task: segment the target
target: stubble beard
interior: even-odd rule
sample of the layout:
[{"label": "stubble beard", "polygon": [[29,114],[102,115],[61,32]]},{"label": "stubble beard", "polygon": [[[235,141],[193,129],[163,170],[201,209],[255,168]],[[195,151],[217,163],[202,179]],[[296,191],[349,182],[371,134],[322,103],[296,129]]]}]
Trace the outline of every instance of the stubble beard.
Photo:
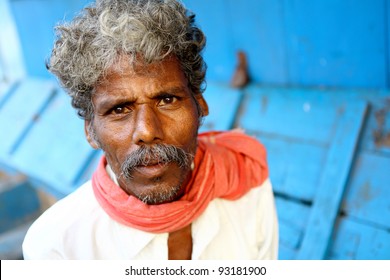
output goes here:
[{"label": "stubble beard", "polygon": [[[147,189],[139,193],[133,195],[135,196],[144,203],[152,205],[170,202],[177,199],[183,193],[183,185],[187,176],[191,169],[191,164],[193,160],[194,156],[181,148],[172,145],[162,144],[157,144],[152,146],[142,146],[128,155],[122,164],[120,177],[131,184],[131,180],[133,179],[133,174],[138,166],[146,166],[150,164],[162,164],[175,163],[179,168],[181,172],[177,174],[170,174],[176,177],[177,181],[176,185],[166,186],[157,189]],[[151,179],[152,183],[157,184],[162,180],[162,177],[156,177]]]}]

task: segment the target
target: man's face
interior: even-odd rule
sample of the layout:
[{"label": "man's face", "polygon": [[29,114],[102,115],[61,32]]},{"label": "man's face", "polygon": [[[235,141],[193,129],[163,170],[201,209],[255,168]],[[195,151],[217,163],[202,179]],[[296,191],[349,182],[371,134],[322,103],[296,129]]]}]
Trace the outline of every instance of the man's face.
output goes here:
[{"label": "man's face", "polygon": [[[137,197],[147,203],[156,204],[177,200],[183,193],[186,182],[189,178],[191,161],[196,152],[199,123],[199,114],[196,100],[202,110],[207,114],[208,109],[205,101],[201,95],[194,97],[188,87],[187,81],[176,58],[170,58],[158,63],[131,67],[124,58],[107,72],[106,78],[96,87],[92,100],[95,109],[92,127],[95,135],[91,136],[91,130],[86,129],[87,139],[94,148],[100,147],[105,153],[107,160],[117,177],[120,186],[129,194]],[[90,122],[86,122],[87,128]]]}]

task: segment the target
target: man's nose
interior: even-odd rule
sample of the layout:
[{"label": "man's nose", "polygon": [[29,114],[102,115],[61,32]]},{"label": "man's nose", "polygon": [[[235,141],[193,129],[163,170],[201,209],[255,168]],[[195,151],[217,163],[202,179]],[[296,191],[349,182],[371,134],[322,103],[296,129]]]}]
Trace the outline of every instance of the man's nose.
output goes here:
[{"label": "man's nose", "polygon": [[150,144],[157,143],[161,141],[163,137],[163,130],[161,121],[159,116],[157,112],[148,104],[143,104],[138,107],[136,111],[135,126],[133,133],[133,142],[139,145],[146,144]]}]

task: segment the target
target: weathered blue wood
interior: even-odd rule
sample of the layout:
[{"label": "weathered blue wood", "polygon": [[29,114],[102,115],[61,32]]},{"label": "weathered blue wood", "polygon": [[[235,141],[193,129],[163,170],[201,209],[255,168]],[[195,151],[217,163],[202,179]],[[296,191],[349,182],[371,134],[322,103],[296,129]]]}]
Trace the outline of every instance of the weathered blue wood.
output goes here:
[{"label": "weathered blue wood", "polygon": [[1,174],[0,179],[0,234],[5,232],[30,220],[37,217],[40,211],[40,202],[35,190],[27,182],[24,177],[19,176],[6,179]]},{"label": "weathered blue wood", "polygon": [[294,201],[276,196],[276,205],[279,223],[279,259],[295,259],[296,253],[298,252],[306,226],[309,214],[310,214],[310,207],[301,203],[298,201]]},{"label": "weathered blue wood", "polygon": [[329,240],[333,232],[333,227],[336,219],[347,182],[359,137],[366,114],[367,106],[366,102],[356,102],[355,104],[351,103],[341,114],[331,147],[321,175],[321,181],[318,188],[302,244],[297,259],[322,259],[326,256],[328,248]]},{"label": "weathered blue wood", "polygon": [[10,9],[9,0],[2,0],[0,3],[0,69],[0,83],[5,82],[10,82],[14,81],[19,80],[25,76],[25,67],[22,55],[22,49],[20,43],[18,34],[13,16]]},{"label": "weathered blue wood", "polygon": [[[235,0],[230,0],[223,4],[229,8],[228,14],[231,20],[229,24],[226,28],[230,28],[233,45],[234,51],[241,50],[246,52],[249,65],[249,72],[252,80],[261,83],[265,81],[269,84],[283,84],[288,83],[288,73],[285,65],[287,60],[286,53],[286,38],[284,30],[284,24],[283,1],[269,1],[247,0],[238,2]],[[236,62],[236,57],[232,56],[230,59]]]},{"label": "weathered blue wood", "polygon": [[362,149],[368,150],[373,152],[386,154],[386,155],[390,156],[390,99],[389,94],[382,96],[378,94],[372,94],[371,98],[368,99],[371,105],[370,113],[368,118],[365,132],[362,138]]},{"label": "weathered blue wood", "polygon": [[[197,13],[198,22],[206,33],[208,41],[205,56],[209,66],[208,80],[229,82],[236,64],[236,49],[245,49],[249,55],[249,65],[253,81],[268,84],[296,85],[301,86],[311,85],[316,86],[321,85],[351,87],[382,88],[389,88],[389,46],[386,40],[388,36],[388,0],[362,1],[341,1],[335,0],[323,1],[319,0],[309,1],[296,0],[288,1],[262,0],[228,1],[184,0],[185,4]],[[25,61],[29,74],[50,77],[44,67],[44,60],[49,55],[52,44],[54,23],[64,18],[68,19],[90,0],[54,1],[30,0],[28,1],[10,1],[22,44]],[[31,32],[32,26],[36,32]]]},{"label": "weathered blue wood", "polygon": [[390,233],[389,229],[376,227],[362,220],[351,218],[347,216],[340,219],[336,228],[334,236],[334,240],[332,244],[327,258],[332,259],[339,259],[343,260],[347,259],[380,260],[390,260]]},{"label": "weathered blue wood", "polygon": [[[306,104],[304,105],[312,105],[310,100],[315,99],[316,103],[323,104],[320,106],[330,106],[333,108],[337,108],[349,103],[356,100],[361,100],[370,103],[370,108],[366,123],[366,128],[363,132],[361,139],[360,148],[366,150],[383,153],[390,155],[390,145],[385,141],[377,141],[377,137],[378,135],[382,136],[382,140],[387,138],[390,133],[390,95],[389,91],[383,90],[377,90],[355,89],[348,90],[342,89],[316,89],[294,88],[273,88],[261,87],[261,92],[266,91],[270,95],[275,96],[289,96]],[[309,102],[305,101],[304,98],[309,99]]]},{"label": "weathered blue wood", "polygon": [[235,58],[234,53],[238,48],[246,50],[249,55],[249,64],[253,79],[256,83],[307,86],[316,86],[321,85],[330,86],[378,88],[389,88],[388,56],[390,49],[387,42],[388,34],[388,0],[362,1],[315,0],[267,1],[246,0],[242,1],[224,1],[186,0],[185,3],[196,12],[208,36],[208,46],[205,53],[209,66],[209,79],[228,82],[234,69]]},{"label": "weathered blue wood", "polygon": [[242,92],[236,89],[230,88],[227,84],[209,83],[205,92],[204,95],[209,107],[209,114],[204,120],[202,127],[200,128],[200,132],[212,130],[227,130],[232,128],[234,124],[235,118],[241,102],[242,96]]},{"label": "weathered blue wood", "polygon": [[0,235],[0,260],[23,260],[22,245],[23,241],[26,234],[28,230],[31,225],[32,221],[30,221],[20,226],[18,226]]},{"label": "weathered blue wood", "polygon": [[29,76],[48,78],[52,77],[46,69],[45,65],[45,61],[50,54],[53,44],[54,36],[54,32],[53,28],[56,23],[65,19],[69,20],[87,3],[92,2],[89,0],[53,0],[49,1],[43,0],[35,0],[21,1],[9,0],[13,16],[14,16],[20,40],[23,47],[22,51],[25,64],[26,71]]},{"label": "weathered blue wood", "polygon": [[385,156],[379,153],[366,152],[364,151],[359,154],[356,165],[352,172],[349,186],[346,192],[344,201],[342,207],[343,212],[349,216],[364,220],[378,226],[386,227],[390,228],[390,156]]},{"label": "weathered blue wood", "polygon": [[15,152],[13,156],[13,164],[20,170],[24,172],[33,178],[40,180],[48,186],[47,191],[57,196],[62,196],[69,193],[75,189],[74,185],[91,156],[94,152],[87,142],[84,135],[84,124],[82,120],[77,117],[75,112],[70,103],[70,99],[64,92],[60,91],[47,107],[40,118],[35,123],[21,145]]},{"label": "weathered blue wood", "polygon": [[387,34],[385,34],[387,42],[387,62],[386,60],[387,66],[387,71],[386,75],[387,79],[387,89],[390,89],[390,43],[389,45],[390,39],[390,0],[385,0],[385,8],[384,10],[385,16],[387,20],[387,27],[386,25]]},{"label": "weathered blue wood", "polygon": [[278,260],[291,260],[295,259],[295,257],[297,253],[297,251],[283,245],[284,244],[279,244]]},{"label": "weathered blue wood", "polygon": [[310,205],[306,205],[295,200],[291,200],[287,198],[283,198],[277,195],[275,199],[276,203],[277,211],[278,215],[278,219],[286,224],[288,224],[297,229],[301,230],[305,230],[310,213]]},{"label": "weathered blue wood", "polygon": [[263,134],[272,136],[277,135],[285,137],[295,141],[303,141],[306,143],[312,143],[320,145],[326,145],[330,140],[332,131],[338,116],[336,110],[328,99],[317,98],[318,91],[314,90],[279,88],[263,88],[258,85],[252,85],[245,89],[245,97],[243,103],[242,114],[239,118],[239,126],[249,130],[259,131]]},{"label": "weathered blue wood", "polygon": [[35,120],[48,103],[53,93],[54,86],[51,82],[34,79],[25,79],[16,89],[1,108],[0,117],[0,130],[1,134],[0,157],[0,161],[6,161],[15,148],[19,145],[28,131],[33,125]]},{"label": "weathered blue wood", "polygon": [[207,46],[204,53],[204,57],[208,65],[207,80],[210,81],[229,81],[233,75],[235,64],[236,54],[233,48],[233,40],[230,27],[231,23],[228,7],[225,0],[216,0],[212,1],[204,0],[185,0],[184,2],[188,8],[196,13],[196,19],[200,27],[201,27],[207,38]]},{"label": "weathered blue wood", "polygon": [[[21,54],[21,48],[18,35],[13,17],[10,8],[8,0],[0,1],[0,78],[0,116],[1,114],[1,109],[11,94],[16,82],[25,76],[25,72],[24,63]],[[0,147],[0,162],[7,148],[8,147]],[[3,140],[6,136],[2,135],[5,131],[3,130],[0,134],[0,146],[3,146]],[[2,128],[1,117],[0,118],[0,129]]]},{"label": "weathered blue wood", "polygon": [[385,40],[386,24],[385,12],[386,0],[365,1],[313,0],[290,0],[285,2],[285,24],[287,40],[288,64],[290,79],[290,84],[305,86],[315,86],[319,85],[332,86],[385,88],[387,84],[386,53],[388,47]]},{"label": "weathered blue wood", "polygon": [[7,100],[12,94],[13,90],[16,88],[17,84],[18,83],[0,82],[0,111],[1,109]]},{"label": "weathered blue wood", "polygon": [[303,231],[295,228],[290,225],[289,225],[283,221],[279,221],[279,236],[280,236],[279,240],[280,244],[286,247],[291,249],[295,249],[299,248],[303,234]]},{"label": "weathered blue wood", "polygon": [[[326,147],[307,143],[300,141],[294,141],[284,137],[271,137],[255,131],[247,130],[247,133],[254,135],[264,144],[267,150],[267,156],[272,183],[275,192],[300,200],[308,201],[309,202],[313,200],[319,183],[319,174],[321,174],[323,164],[325,160],[327,151]],[[301,172],[304,167],[305,172]]]}]

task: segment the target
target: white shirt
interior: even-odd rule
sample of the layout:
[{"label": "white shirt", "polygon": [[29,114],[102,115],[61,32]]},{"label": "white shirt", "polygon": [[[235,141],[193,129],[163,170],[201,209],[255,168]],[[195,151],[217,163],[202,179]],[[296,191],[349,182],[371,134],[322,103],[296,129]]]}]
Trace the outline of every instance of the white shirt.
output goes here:
[{"label": "white shirt", "polygon": [[[58,202],[46,211],[30,228],[23,243],[24,259],[132,259],[137,260],[168,259],[168,233],[156,234],[146,232],[123,225],[110,218],[99,205],[93,193],[91,181],[88,181],[74,192]],[[241,198],[235,201],[216,199],[210,202],[204,213],[192,223],[192,238],[193,244],[192,259],[196,260],[203,259],[276,259],[278,248],[278,226],[273,194],[270,181],[266,180],[261,186],[253,189]]]}]

